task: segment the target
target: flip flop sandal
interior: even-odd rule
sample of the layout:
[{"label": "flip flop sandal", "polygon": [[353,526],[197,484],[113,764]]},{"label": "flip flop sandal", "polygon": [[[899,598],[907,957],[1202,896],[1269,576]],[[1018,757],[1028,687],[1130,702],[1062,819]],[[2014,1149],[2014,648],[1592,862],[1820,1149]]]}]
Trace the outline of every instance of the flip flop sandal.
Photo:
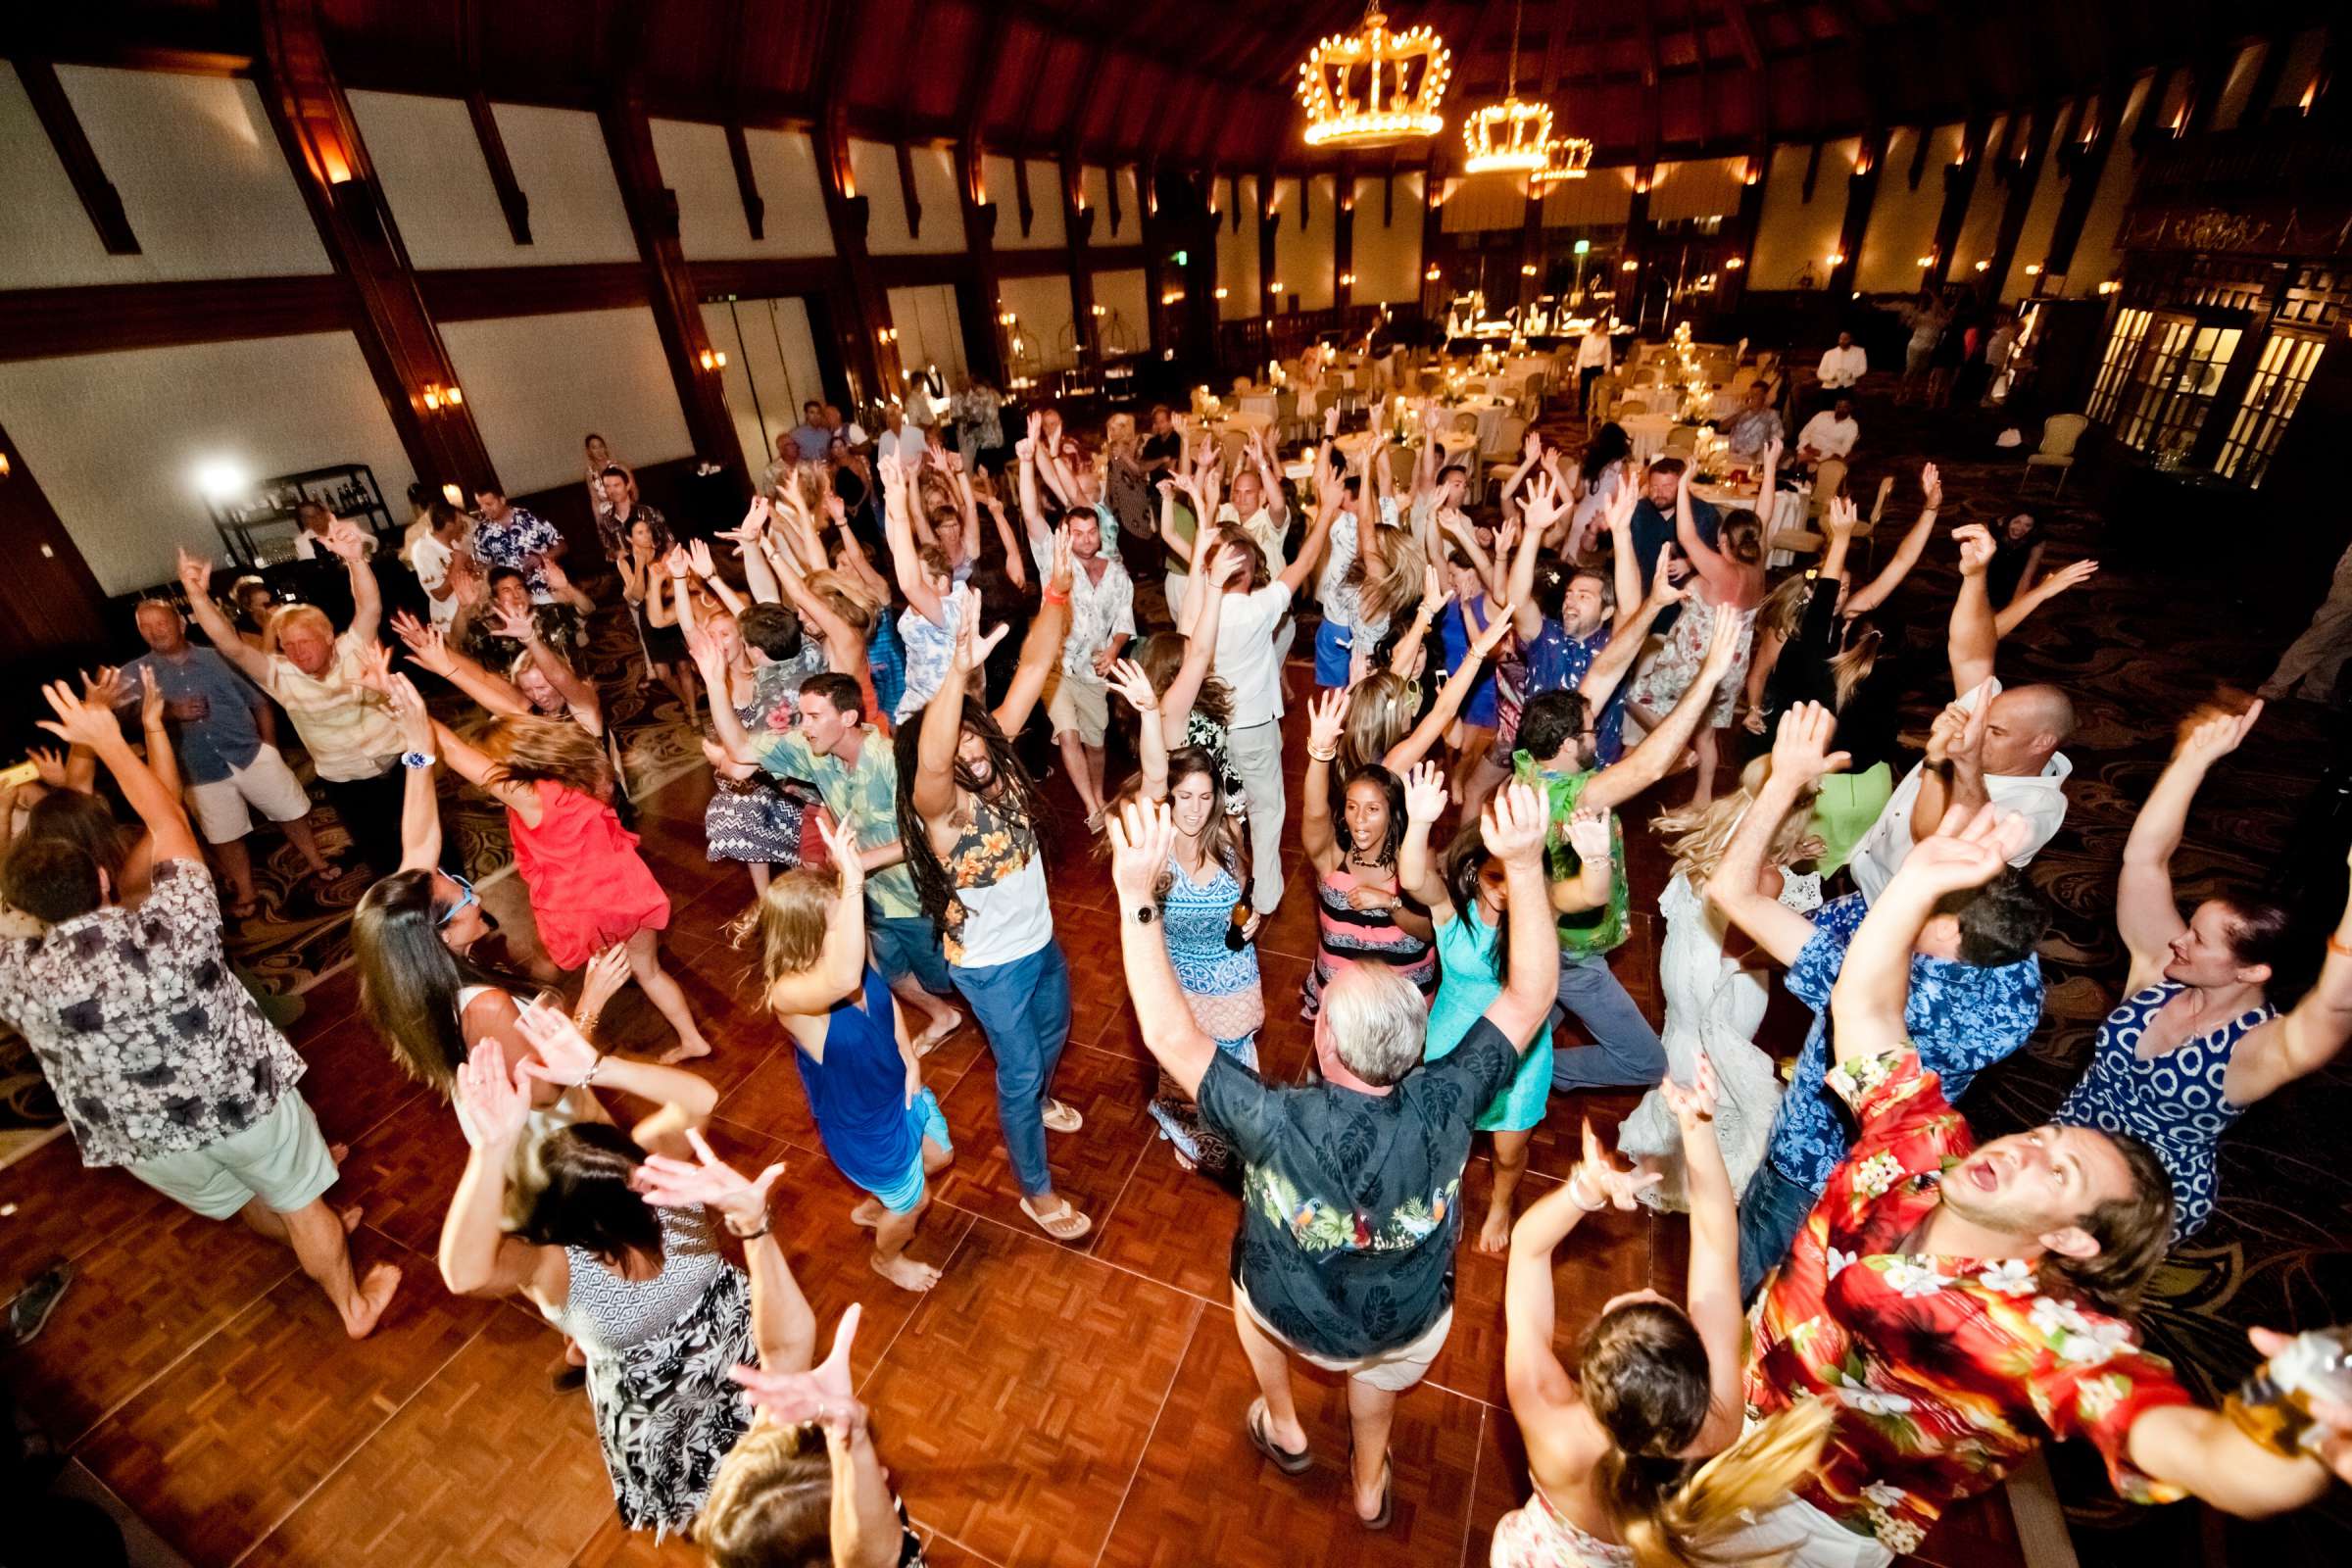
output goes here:
[{"label": "flip flop sandal", "polygon": [[1262,1422],[1268,1410],[1263,1396],[1253,1400],[1246,1414],[1246,1430],[1253,1447],[1285,1474],[1294,1476],[1305,1473],[1312,1465],[1311,1450],[1285,1450],[1278,1446],[1267,1433]]},{"label": "flip flop sandal", "polygon": [[1049,1099],[1041,1114],[1041,1120],[1048,1129],[1060,1133],[1074,1133],[1083,1127],[1083,1117],[1074,1107],[1056,1099]]},{"label": "flip flop sandal", "polygon": [[[1389,1529],[1393,1519],[1393,1496],[1394,1473],[1392,1456],[1384,1452],[1380,1507],[1377,1515],[1367,1521],[1359,1516],[1359,1523],[1368,1531],[1380,1532]],[[1354,1447],[1351,1439],[1349,1447],[1348,1474],[1352,1486]]]},{"label": "flip flop sandal", "polygon": [[1020,1200],[1021,1210],[1050,1237],[1060,1242],[1075,1242],[1087,1236],[1092,1231],[1092,1221],[1063,1199],[1059,1210],[1050,1219],[1032,1206],[1030,1200],[1025,1198]]}]

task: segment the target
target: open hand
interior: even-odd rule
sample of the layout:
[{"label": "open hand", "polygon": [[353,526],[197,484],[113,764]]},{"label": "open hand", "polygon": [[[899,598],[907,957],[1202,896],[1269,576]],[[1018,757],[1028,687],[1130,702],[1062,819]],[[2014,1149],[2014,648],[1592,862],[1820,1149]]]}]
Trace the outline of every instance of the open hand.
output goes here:
[{"label": "open hand", "polygon": [[57,681],[42,687],[43,695],[57,719],[38,721],[38,727],[73,745],[94,749],[121,742],[122,735],[111,708],[89,704],[74,694],[67,682]]},{"label": "open hand", "polygon": [[1482,813],[1482,837],[1489,850],[1507,864],[1538,864],[1548,823],[1547,804],[1529,784],[1515,779],[1504,784],[1490,799]]},{"label": "open hand", "polygon": [[1177,835],[1171,809],[1165,802],[1137,802],[1125,804],[1107,824],[1113,863],[1112,874],[1124,906],[1130,910],[1156,904],[1158,883],[1167,866]]},{"label": "open hand", "polygon": [[1319,694],[1310,704],[1308,745],[1311,752],[1330,752],[1338,746],[1345,729],[1348,701],[1348,695],[1343,691],[1330,691]]},{"label": "open hand", "polygon": [[1938,466],[1932,462],[1923,464],[1921,474],[1925,511],[1940,511],[1943,499]]},{"label": "open hand", "polygon": [[696,538],[688,548],[688,559],[695,573],[706,579],[714,578],[717,574],[715,564],[708,541]]},{"label": "open hand", "polygon": [[844,900],[861,899],[864,870],[856,823],[847,819],[832,819],[829,815],[820,825],[820,833],[836,871],[840,898]]},{"label": "open hand", "polygon": [[1850,539],[1859,527],[1858,508],[1852,499],[1838,495],[1830,501],[1826,515],[1826,529],[1833,539]]},{"label": "open hand", "polygon": [[1569,1178],[1570,1191],[1580,1204],[1614,1206],[1622,1211],[1636,1208],[1640,1192],[1664,1180],[1661,1172],[1643,1174],[1618,1167],[1612,1155],[1603,1150],[1588,1117],[1582,1123],[1582,1157]]},{"label": "open hand", "polygon": [[81,672],[84,703],[111,710],[122,706],[124,694],[121,667],[101,664],[94,677],[87,670]]},{"label": "open hand", "polygon": [[1492,655],[1496,647],[1510,634],[1513,623],[1513,607],[1507,604],[1490,605],[1488,622],[1470,641],[1470,656],[1475,659],[1484,659]]},{"label": "open hand", "polygon": [[958,672],[967,676],[984,665],[995,649],[1008,633],[1010,627],[1003,622],[984,635],[978,629],[982,613],[982,605],[979,593],[966,583],[956,590],[955,601],[958,607],[956,636],[952,651],[952,664]]},{"label": "open hand", "polygon": [[2262,712],[2265,704],[2257,698],[2242,713],[2231,714],[2225,712],[2205,717],[2189,728],[2181,738],[2174,754],[2174,760],[2197,767],[2207,767],[2237,749]]},{"label": "open hand", "polygon": [[1837,729],[1837,715],[1823,705],[1808,702],[1795,704],[1782,715],[1772,751],[1772,776],[1803,785],[1829,772],[1843,769],[1851,760],[1847,753],[1828,751]]},{"label": "open hand", "polygon": [[781,1162],[770,1164],[756,1177],[748,1179],[717,1157],[699,1128],[689,1127],[685,1134],[697,1156],[692,1162],[661,1154],[649,1154],[639,1169],[640,1192],[647,1201],[662,1207],[707,1206],[717,1210],[738,1235],[764,1227],[770,1192],[786,1169]]},{"label": "open hand", "polygon": [[390,675],[385,691],[394,717],[401,730],[405,749],[419,754],[432,754],[434,742],[433,722],[423,700],[412,681],[404,674]]},{"label": "open hand", "polygon": [[1404,782],[1407,822],[1434,824],[1444,813],[1449,799],[1443,772],[1435,763],[1423,762],[1411,770]]},{"label": "open hand", "polygon": [[585,966],[578,1004],[578,1016],[593,1019],[630,978],[631,970],[625,944],[617,943],[599,952]]},{"label": "open hand", "polygon": [[829,1354],[823,1362],[804,1371],[738,1365],[730,1374],[756,1408],[768,1419],[788,1426],[815,1422],[837,1436],[847,1436],[865,1425],[868,1411],[853,1395],[851,1364],[853,1341],[861,1317],[861,1305],[853,1301],[840,1318]]},{"label": "open hand", "polygon": [[1110,665],[1106,678],[1108,688],[1124,699],[1140,713],[1154,713],[1158,705],[1158,697],[1142,665],[1131,660],[1119,659]]},{"label": "open hand", "polygon": [[1610,812],[1590,808],[1581,808],[1571,814],[1565,826],[1565,838],[1581,862],[1610,859],[1613,856],[1614,840]]},{"label": "open hand", "polygon": [[491,1039],[477,1042],[466,1060],[459,1065],[456,1075],[461,1126],[471,1148],[494,1153],[512,1149],[524,1131],[530,1108],[529,1077],[519,1067],[510,1074],[501,1046]]},{"label": "open hand", "polygon": [[2022,851],[2031,834],[2031,824],[2020,814],[1997,815],[1993,804],[1987,803],[1972,814],[1964,806],[1949,810],[1935,834],[1916,843],[1896,872],[1896,881],[1936,896],[1983,885],[1998,875],[2010,858]]},{"label": "open hand", "polygon": [[2048,574],[2038,586],[2052,597],[2081,585],[2095,575],[2100,568],[2097,560],[2086,560],[2070,564]]},{"label": "open hand", "polygon": [[[517,1064],[516,1075],[542,1081],[561,1089],[580,1085],[594,1075],[601,1054],[579,1030],[572,1018],[562,1010],[533,1000],[518,1009],[516,1029],[531,1045],[534,1054]],[[603,963],[606,956],[600,953],[590,967]],[[618,949],[625,968],[625,949]]]},{"label": "open hand", "polygon": [[38,778],[45,788],[52,790],[63,790],[71,787],[68,770],[67,754],[54,748],[32,747],[27,749],[27,759],[34,767]]}]

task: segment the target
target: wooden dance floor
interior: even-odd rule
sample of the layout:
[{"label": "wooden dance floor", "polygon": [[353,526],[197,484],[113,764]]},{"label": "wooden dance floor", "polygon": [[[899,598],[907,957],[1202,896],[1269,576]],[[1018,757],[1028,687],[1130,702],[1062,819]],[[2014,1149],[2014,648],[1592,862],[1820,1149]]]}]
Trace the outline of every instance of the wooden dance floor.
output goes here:
[{"label": "wooden dance floor", "polygon": [[[946,1273],[927,1298],[901,1293],[869,1272],[865,1235],[847,1219],[856,1195],[821,1154],[783,1034],[749,1002],[748,956],[725,946],[721,928],[749,900],[743,870],[704,858],[701,776],[676,781],[645,803],[645,853],[677,903],[667,950],[719,1054],[702,1065],[723,1088],[712,1141],[746,1167],[783,1158],[777,1230],[826,1335],[850,1301],[865,1303],[857,1369],[888,1463],[940,1567],[1220,1564],[1227,1568],[1485,1563],[1494,1521],[1524,1497],[1524,1466],[1502,1387],[1502,1263],[1463,1248],[1452,1340],[1396,1422],[1396,1521],[1385,1536],[1361,1531],[1345,1501],[1346,1398],[1336,1379],[1299,1380],[1315,1468],[1293,1481],[1258,1459],[1241,1426],[1252,1385],[1230,1322],[1225,1268],[1238,1203],[1205,1178],[1181,1172],[1146,1112],[1152,1073],[1125,1002],[1106,866],[1092,856],[1065,782],[1049,786],[1064,817],[1051,871],[1059,936],[1074,972],[1075,1025],[1054,1088],[1086,1117],[1078,1135],[1049,1135],[1056,1182],[1097,1223],[1081,1247],[1058,1246],[1023,1218],[995,1119],[993,1071],[970,1025],[925,1061],[958,1147],[914,1250]],[[630,1534],[617,1524],[583,1395],[550,1389],[560,1341],[525,1305],[452,1298],[440,1285],[431,1254],[466,1151],[447,1105],[399,1074],[362,1018],[348,970],[314,989],[294,1039],[311,1066],[302,1086],[330,1137],[352,1146],[332,1201],[366,1203],[359,1260],[397,1259],[408,1275],[384,1328],[355,1345],[284,1249],[184,1211],[120,1172],[86,1172],[66,1138],[0,1173],[0,1291],[64,1254],[77,1277],[42,1336],[4,1364],[26,1411],[191,1564],[587,1566],[700,1562],[691,1546]],[[1558,1314],[1568,1345],[1610,1295],[1646,1285],[1681,1297],[1686,1222],[1608,1212],[1586,1221],[1560,1258]],[[1312,901],[1293,853],[1286,901],[1259,940],[1269,1018],[1259,1049],[1269,1078],[1298,1078],[1311,1054],[1297,998],[1313,950]],[[1953,1568],[2021,1562],[2006,1503],[1997,1498],[1947,1520],[1919,1560]],[[1580,1111],[1612,1128],[1634,1096],[1559,1096],[1533,1151],[1534,1192],[1570,1170]],[[1640,913],[1617,970],[1655,1020],[1656,917]],[[1664,862],[1631,822],[1637,909],[1654,907]],[[633,989],[608,1014],[625,1039],[653,1043],[661,1023]],[[1482,1147],[1464,1185],[1471,1232],[1485,1206],[1488,1165]],[[1792,1049],[1802,1025],[1777,992],[1772,1037]]]}]

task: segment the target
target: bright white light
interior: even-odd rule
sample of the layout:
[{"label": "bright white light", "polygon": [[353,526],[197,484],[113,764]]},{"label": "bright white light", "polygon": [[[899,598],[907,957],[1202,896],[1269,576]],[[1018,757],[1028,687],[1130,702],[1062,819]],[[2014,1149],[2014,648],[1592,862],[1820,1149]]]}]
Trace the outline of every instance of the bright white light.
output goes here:
[{"label": "bright white light", "polygon": [[230,499],[240,494],[247,488],[249,481],[243,467],[232,460],[217,457],[199,464],[194,476],[196,485],[201,494],[216,500]]}]

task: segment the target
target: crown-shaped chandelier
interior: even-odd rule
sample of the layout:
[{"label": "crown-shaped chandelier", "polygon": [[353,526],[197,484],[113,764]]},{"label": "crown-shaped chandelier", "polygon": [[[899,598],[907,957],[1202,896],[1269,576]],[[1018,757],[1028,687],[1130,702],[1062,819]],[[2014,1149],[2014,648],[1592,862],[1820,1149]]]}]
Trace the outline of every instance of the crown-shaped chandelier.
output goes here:
[{"label": "crown-shaped chandelier", "polygon": [[1513,31],[1504,100],[1482,108],[1465,121],[1463,133],[1466,155],[1463,167],[1466,173],[1502,172],[1533,174],[1545,166],[1553,113],[1548,103],[1521,101],[1516,96],[1516,73],[1523,4],[1515,2]]},{"label": "crown-shaped chandelier", "polygon": [[1450,74],[1450,52],[1426,24],[1402,32],[1391,32],[1377,0],[1371,0],[1356,32],[1324,37],[1299,66],[1298,95],[1307,113],[1304,139],[1309,146],[1374,147],[1439,133],[1445,123],[1439,111]]},{"label": "crown-shaped chandelier", "polygon": [[1587,177],[1594,147],[1590,140],[1579,137],[1559,137],[1550,142],[1545,165],[1530,175],[1531,184],[1539,188],[1547,187],[1558,183]]}]

